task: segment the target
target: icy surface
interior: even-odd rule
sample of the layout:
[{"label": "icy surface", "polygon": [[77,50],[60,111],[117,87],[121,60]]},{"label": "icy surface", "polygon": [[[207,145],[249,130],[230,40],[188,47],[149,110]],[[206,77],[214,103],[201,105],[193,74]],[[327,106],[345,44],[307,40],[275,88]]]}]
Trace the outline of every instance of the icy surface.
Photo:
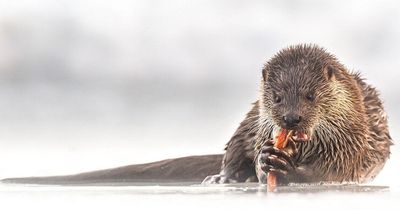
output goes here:
[{"label": "icy surface", "polygon": [[398,209],[398,201],[400,197],[399,189],[385,186],[373,186],[339,185],[325,186],[319,185],[309,186],[303,185],[278,188],[279,192],[275,193],[268,193],[265,187],[256,184],[248,185],[227,185],[205,186],[196,185],[180,186],[178,184],[173,186],[152,186],[148,185],[134,186],[129,184],[122,186],[103,185],[99,186],[51,186],[0,184],[0,198],[2,205],[10,209],[111,209],[115,208],[122,209],[256,209],[260,208],[265,209],[337,209]]}]

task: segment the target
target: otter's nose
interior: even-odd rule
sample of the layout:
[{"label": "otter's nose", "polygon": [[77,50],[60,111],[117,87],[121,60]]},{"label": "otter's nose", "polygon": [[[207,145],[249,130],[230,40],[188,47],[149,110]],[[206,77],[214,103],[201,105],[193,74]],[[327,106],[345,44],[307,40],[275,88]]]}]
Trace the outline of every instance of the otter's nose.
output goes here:
[{"label": "otter's nose", "polygon": [[300,116],[296,114],[286,114],[288,115],[284,115],[283,118],[284,127],[288,128],[292,128],[298,126],[298,125],[301,121],[301,116]]}]

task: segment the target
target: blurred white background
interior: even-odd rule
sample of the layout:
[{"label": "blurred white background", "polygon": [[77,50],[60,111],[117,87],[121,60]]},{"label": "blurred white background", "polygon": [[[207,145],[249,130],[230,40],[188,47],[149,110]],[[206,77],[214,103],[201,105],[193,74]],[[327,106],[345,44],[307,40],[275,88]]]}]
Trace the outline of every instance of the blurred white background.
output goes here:
[{"label": "blurred white background", "polygon": [[[291,44],[314,43],[321,45],[334,54],[351,70],[360,71],[365,78],[380,90],[389,116],[391,134],[396,143],[400,136],[399,99],[400,57],[400,6],[398,1],[332,1],[328,2],[315,0],[253,1],[165,1],[153,0],[149,1],[65,0],[54,1],[50,0],[0,0],[0,178],[20,176],[66,174],[196,154],[222,153],[224,146],[257,97],[262,65],[277,51]],[[383,173],[383,179],[398,174],[399,152],[395,145],[392,158]]]}]

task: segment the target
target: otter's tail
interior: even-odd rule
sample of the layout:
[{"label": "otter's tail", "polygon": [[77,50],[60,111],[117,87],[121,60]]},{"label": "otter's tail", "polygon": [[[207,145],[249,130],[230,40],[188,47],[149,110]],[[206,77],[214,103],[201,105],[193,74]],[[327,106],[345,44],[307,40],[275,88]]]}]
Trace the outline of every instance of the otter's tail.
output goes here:
[{"label": "otter's tail", "polygon": [[222,154],[216,155],[191,156],[173,159],[169,159],[150,163],[132,165],[109,169],[87,172],[73,175],[61,176],[37,177],[9,178],[1,180],[4,183],[46,184],[109,184],[144,183],[151,183],[164,184],[181,182],[200,183],[206,176],[214,174],[218,174],[221,168]]}]

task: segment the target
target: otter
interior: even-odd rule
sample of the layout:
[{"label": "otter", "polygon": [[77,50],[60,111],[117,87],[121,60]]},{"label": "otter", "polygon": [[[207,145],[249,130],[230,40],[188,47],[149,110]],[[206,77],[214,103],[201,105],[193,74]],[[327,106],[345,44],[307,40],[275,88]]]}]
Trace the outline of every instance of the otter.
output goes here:
[{"label": "otter", "polygon": [[[317,45],[303,44],[285,48],[272,57],[263,67],[260,88],[260,96],[226,145],[224,155],[211,155],[180,158],[145,164],[141,164],[68,176],[19,178],[4,179],[2,182],[56,184],[106,182],[138,182],[203,181],[204,184],[217,183],[256,182],[265,183],[267,174],[273,171],[277,176],[278,184],[321,182],[354,182],[361,183],[373,179],[383,167],[390,154],[390,147],[393,143],[389,133],[386,114],[376,89],[366,83],[359,74],[350,72],[340,63],[336,57]],[[273,131],[282,128],[294,131],[294,135],[284,150],[274,148]]]},{"label": "otter", "polygon": [[[223,159],[221,172],[217,175],[210,176],[205,179],[203,183],[221,183],[242,182],[258,180],[263,184],[266,180],[266,174],[271,171],[277,174],[279,183],[284,184],[292,182],[302,183],[307,182],[365,182],[374,178],[383,167],[390,154],[390,148],[392,141],[388,130],[387,117],[378,93],[375,88],[365,83],[359,73],[353,73],[349,71],[339,62],[337,58],[319,46],[303,44],[289,47],[280,51],[267,62],[262,71],[259,100],[254,103],[253,107],[226,146],[226,152]],[[284,150],[280,150],[274,147],[273,131],[280,128],[295,130],[295,135]]]}]

